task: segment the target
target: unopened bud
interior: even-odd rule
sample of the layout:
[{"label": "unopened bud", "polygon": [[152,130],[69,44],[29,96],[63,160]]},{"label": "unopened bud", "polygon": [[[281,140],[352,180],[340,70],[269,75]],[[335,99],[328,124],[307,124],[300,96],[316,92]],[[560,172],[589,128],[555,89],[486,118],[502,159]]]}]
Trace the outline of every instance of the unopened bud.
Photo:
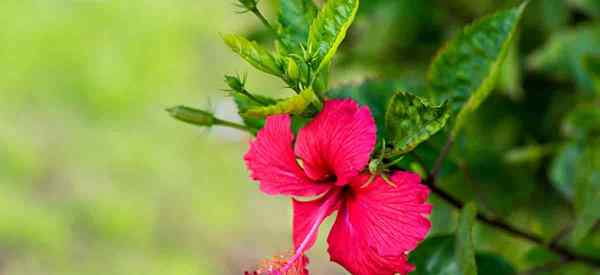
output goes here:
[{"label": "unopened bud", "polygon": [[175,106],[177,107],[168,108],[166,111],[174,118],[181,121],[191,124],[199,126],[211,127],[215,124],[216,120],[215,116],[211,113],[205,111],[192,108],[184,106]]},{"label": "unopened bud", "polygon": [[245,81],[240,78],[241,77],[236,76],[232,76],[226,75],[225,77],[225,81],[228,86],[232,91],[239,92],[243,91],[245,88]]},{"label": "unopened bud", "polygon": [[298,81],[300,76],[300,74],[299,69],[297,64],[293,58],[288,58],[287,63],[287,68],[286,73],[289,79],[293,81]]}]

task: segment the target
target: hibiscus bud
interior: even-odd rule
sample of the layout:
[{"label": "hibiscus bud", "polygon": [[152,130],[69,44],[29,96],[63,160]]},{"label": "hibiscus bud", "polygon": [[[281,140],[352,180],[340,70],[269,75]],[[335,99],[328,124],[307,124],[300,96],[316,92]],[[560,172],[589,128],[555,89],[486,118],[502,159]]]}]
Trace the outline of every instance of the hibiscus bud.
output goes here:
[{"label": "hibiscus bud", "polygon": [[297,64],[293,58],[288,58],[287,63],[287,68],[286,73],[290,80],[295,82],[298,81],[300,76],[299,69]]},{"label": "hibiscus bud", "polygon": [[175,106],[177,107],[168,108],[166,111],[174,118],[181,121],[195,125],[200,126],[204,126],[211,127],[215,124],[217,120],[213,114],[205,111],[192,108],[184,106]]}]

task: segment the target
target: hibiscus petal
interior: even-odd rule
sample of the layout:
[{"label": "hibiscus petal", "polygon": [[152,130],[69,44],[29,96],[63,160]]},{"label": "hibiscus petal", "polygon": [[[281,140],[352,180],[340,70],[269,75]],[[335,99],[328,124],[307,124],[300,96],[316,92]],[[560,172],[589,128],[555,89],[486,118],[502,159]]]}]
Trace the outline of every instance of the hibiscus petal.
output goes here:
[{"label": "hibiscus petal", "polygon": [[293,239],[295,248],[298,253],[302,253],[311,248],[315,243],[318,233],[318,229],[321,223],[339,207],[341,190],[337,188],[330,191],[322,197],[318,199],[310,201],[303,201],[293,200]]},{"label": "hibiscus petal", "polygon": [[309,179],[298,165],[292,148],[293,136],[291,129],[291,120],[288,114],[268,117],[265,126],[257,135],[256,139],[251,143],[249,151],[244,156],[245,161],[253,179],[259,181],[261,190],[266,193],[272,195],[312,196],[321,194],[330,189],[330,185],[315,183]]},{"label": "hibiscus petal", "polygon": [[357,175],[367,164],[376,142],[376,127],[375,122],[368,107],[359,107],[357,103],[350,99],[345,100],[332,100],[326,101],[323,110],[305,127],[299,131],[295,149],[296,154],[303,160],[304,169],[308,176],[314,180],[324,180],[333,176],[337,177],[336,185],[344,185],[353,177]]},{"label": "hibiscus petal", "polygon": [[349,218],[347,209],[339,209],[338,217],[330,234],[328,239],[329,247],[328,251],[331,257],[331,260],[338,263],[347,269],[351,274],[358,275],[389,275],[400,274],[404,275],[414,270],[414,266],[408,263],[406,254],[394,256],[382,256],[378,254],[374,248],[369,246],[367,242],[366,236],[358,234],[353,226],[346,224]]},{"label": "hibiscus petal", "polygon": [[[336,222],[328,239],[330,254],[333,260],[341,264],[353,273],[360,274],[367,274],[379,270],[383,272],[374,274],[393,274],[393,272],[406,272],[411,269],[405,260],[407,253],[413,250],[425,237],[431,226],[430,221],[424,216],[431,212],[431,205],[427,204],[428,188],[420,183],[420,178],[416,174],[404,172],[396,172],[391,178],[397,187],[392,186],[379,177],[368,186],[361,188],[369,179],[369,174],[363,174],[354,178],[351,182],[352,189],[346,192]],[[404,261],[398,259],[403,257]]]}]

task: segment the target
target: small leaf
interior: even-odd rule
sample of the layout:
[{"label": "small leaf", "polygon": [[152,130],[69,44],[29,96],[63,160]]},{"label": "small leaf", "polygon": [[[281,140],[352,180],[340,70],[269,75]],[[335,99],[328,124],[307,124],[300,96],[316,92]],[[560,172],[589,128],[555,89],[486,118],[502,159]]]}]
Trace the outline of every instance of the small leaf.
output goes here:
[{"label": "small leaf", "polygon": [[453,135],[457,134],[468,114],[474,111],[487,97],[494,86],[500,67],[507,54],[518,23],[526,4],[523,4],[519,7],[497,13],[479,20],[467,27],[452,40],[438,55],[431,65],[428,76],[430,88],[440,101],[451,100],[454,110],[461,109],[454,127]]},{"label": "small leaf", "polygon": [[217,120],[213,114],[206,111],[184,106],[175,106],[177,107],[168,108],[167,111],[172,117],[178,120],[191,124],[198,126],[211,127],[215,124]]},{"label": "small leaf", "polygon": [[317,73],[327,66],[337,51],[340,45],[346,36],[347,31],[353,22],[359,7],[359,0],[328,0],[325,4],[312,24],[310,28],[308,42],[311,52],[316,55]]},{"label": "small leaf", "polygon": [[513,266],[501,257],[490,253],[477,253],[475,256],[477,267],[479,274],[509,275],[516,275],[517,273]]},{"label": "small leaf", "polygon": [[[264,125],[266,119],[253,116],[251,116],[244,114],[250,109],[262,106],[264,106],[260,103],[255,101],[243,94],[239,93],[234,93],[233,96],[234,102],[236,103],[240,116],[244,122],[246,126],[256,131],[260,130]],[[269,102],[274,105],[277,101],[271,98],[265,97],[263,96],[253,95],[258,98],[263,102]]]},{"label": "small leaf", "polygon": [[345,85],[334,88],[325,93],[327,98],[340,99],[350,98],[362,105],[368,106],[376,122],[378,130],[379,136],[383,137],[383,134],[385,130],[385,116],[389,101],[397,91],[410,89],[409,87],[404,81],[394,80],[369,80],[357,85]]},{"label": "small leaf", "polygon": [[392,155],[395,156],[404,154],[411,151],[422,142],[428,139],[443,128],[446,124],[450,116],[450,111],[447,104],[439,106],[434,106],[422,99],[414,95],[402,92],[399,92],[390,100],[385,119],[387,141],[393,146]]},{"label": "small leaf", "polygon": [[225,35],[223,38],[224,42],[236,53],[257,69],[269,74],[277,76],[282,76],[283,71],[277,59],[267,50],[252,40],[252,42],[241,36],[235,35]]},{"label": "small leaf", "polygon": [[600,219],[600,138],[589,142],[585,148],[583,154],[576,167],[575,194],[575,203],[576,221],[572,237],[574,242],[577,243],[583,239],[591,230],[598,219]]},{"label": "small leaf", "polygon": [[458,228],[456,233],[457,237],[456,242],[456,254],[458,258],[458,262],[459,268],[462,272],[459,274],[468,275],[477,275],[477,264],[476,266],[474,247],[472,237],[472,232],[477,212],[476,207],[474,203],[469,203],[463,207],[459,220]]},{"label": "small leaf", "polygon": [[302,53],[301,46],[307,44],[309,28],[311,24],[317,16],[318,9],[312,0],[279,0],[279,12],[278,19],[281,26],[280,34],[281,40],[288,52],[300,54]]},{"label": "small leaf", "polygon": [[305,89],[299,94],[284,100],[279,101],[273,105],[258,107],[254,107],[247,110],[244,114],[245,116],[264,117],[281,114],[302,114],[308,106],[312,103],[320,103],[318,99],[312,89]]}]

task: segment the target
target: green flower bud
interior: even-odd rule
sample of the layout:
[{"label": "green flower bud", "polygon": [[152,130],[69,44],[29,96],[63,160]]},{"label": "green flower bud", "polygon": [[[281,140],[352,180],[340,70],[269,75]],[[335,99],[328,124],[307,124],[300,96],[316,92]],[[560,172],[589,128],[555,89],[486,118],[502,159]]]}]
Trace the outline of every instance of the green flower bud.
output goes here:
[{"label": "green flower bud", "polygon": [[286,73],[288,77],[290,80],[295,82],[299,80],[300,74],[298,66],[294,59],[288,57],[287,64],[287,68]]},{"label": "green flower bud", "polygon": [[193,125],[211,127],[215,124],[217,120],[213,114],[205,111],[192,108],[184,106],[176,106],[166,110],[172,117],[176,119]]}]

